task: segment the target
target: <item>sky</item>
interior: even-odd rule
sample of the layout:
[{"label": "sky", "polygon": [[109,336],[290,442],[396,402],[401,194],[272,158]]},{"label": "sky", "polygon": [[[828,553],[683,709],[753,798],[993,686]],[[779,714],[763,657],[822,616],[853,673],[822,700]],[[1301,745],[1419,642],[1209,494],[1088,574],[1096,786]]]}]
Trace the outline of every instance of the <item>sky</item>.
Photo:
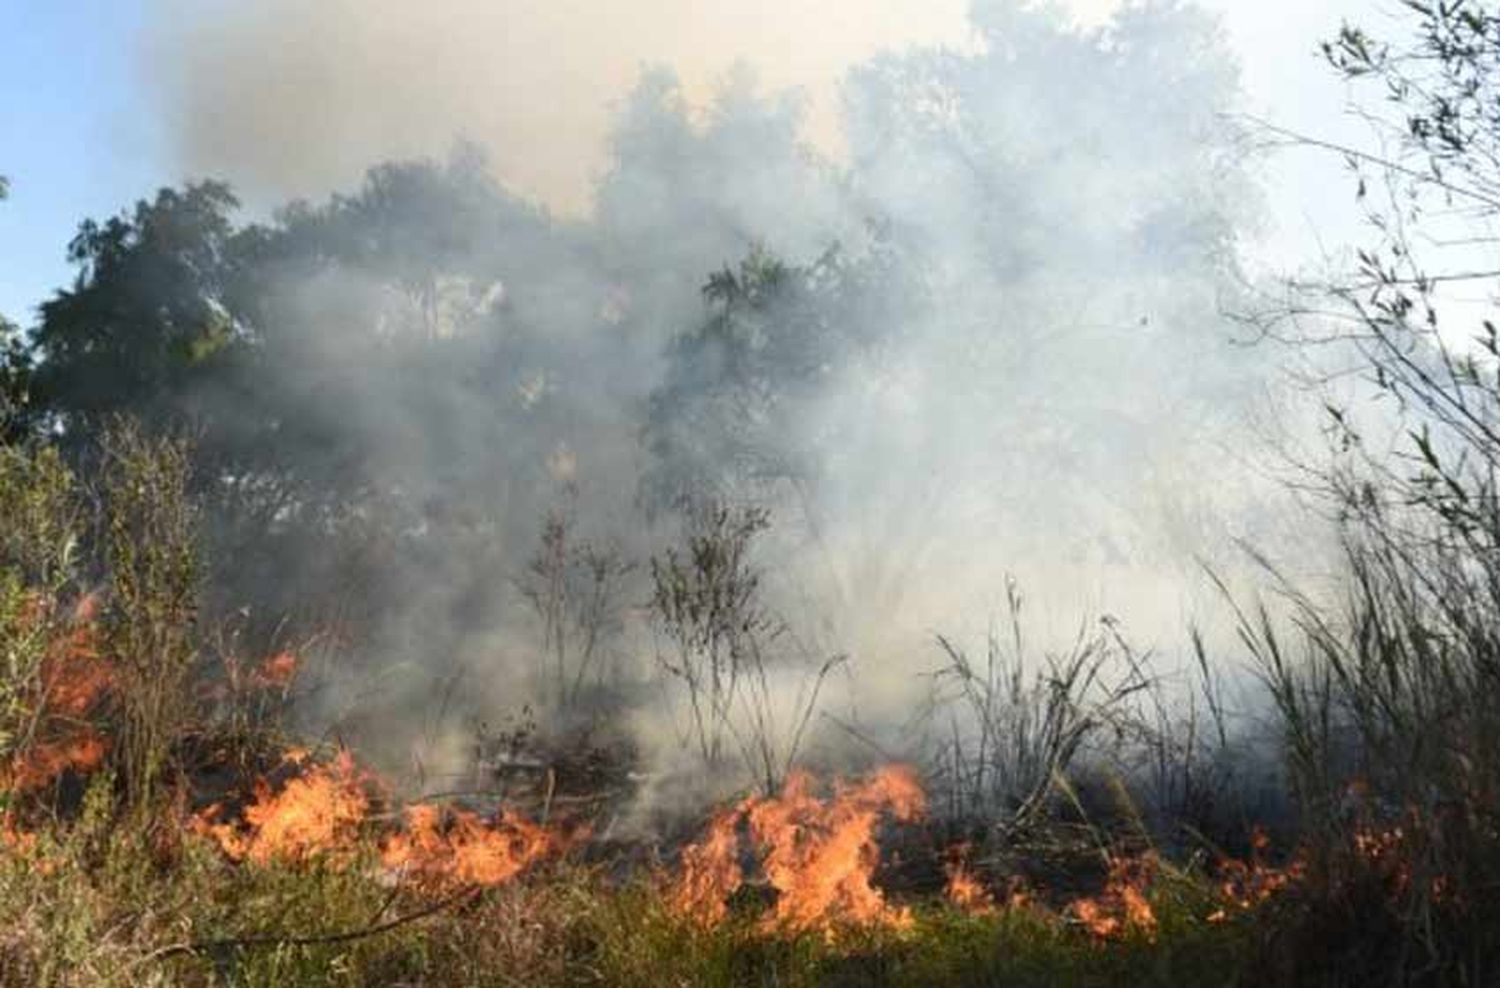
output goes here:
[{"label": "sky", "polygon": [[[564,214],[585,211],[605,156],[609,112],[644,65],[676,68],[690,94],[706,94],[738,62],[751,66],[767,89],[798,88],[806,98],[812,143],[837,154],[837,80],[847,67],[891,46],[968,43],[964,0],[839,0],[777,7],[749,0],[705,4],[691,0],[430,0],[421,4],[374,0],[266,0],[246,5],[217,0],[4,0],[6,33],[0,44],[0,172],[11,179],[11,199],[0,207],[0,313],[27,324],[37,304],[72,279],[65,248],[81,218],[109,216],[160,186],[212,175],[230,180],[253,208],[351,186],[368,164],[392,156],[443,154],[459,136],[486,146],[500,178]],[[1243,70],[1247,111],[1300,131],[1347,139],[1354,124],[1340,115],[1347,93],[1316,56],[1317,41],[1335,32],[1342,17],[1382,27],[1391,8],[1374,0],[1203,0],[1220,15]],[[1293,266],[1352,226],[1349,187],[1336,160],[1302,150],[1267,166],[1271,221],[1255,251],[1270,266]],[[1088,23],[1108,16],[1113,0],[1072,0],[1063,6]]]},{"label": "sky", "polygon": [[30,308],[72,277],[65,258],[66,245],[82,217],[108,215],[159,184],[175,181],[169,148],[151,110],[151,95],[140,82],[138,57],[130,42],[144,31],[146,11],[141,0],[112,0],[108,4],[74,0],[0,0],[3,35],[0,39],[0,172],[11,179],[11,197],[0,205],[0,315],[27,322]]}]

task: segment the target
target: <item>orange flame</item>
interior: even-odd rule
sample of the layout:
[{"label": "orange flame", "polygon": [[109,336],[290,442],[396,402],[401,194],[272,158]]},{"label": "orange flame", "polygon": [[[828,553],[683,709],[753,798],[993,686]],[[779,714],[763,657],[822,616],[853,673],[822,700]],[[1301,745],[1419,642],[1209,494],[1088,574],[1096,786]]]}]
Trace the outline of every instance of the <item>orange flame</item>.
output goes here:
[{"label": "orange flame", "polygon": [[[41,665],[37,694],[31,700],[41,716],[33,742],[0,772],[0,790],[26,791],[42,788],[67,771],[88,772],[100,767],[106,752],[106,741],[87,720],[115,684],[115,667],[100,655],[97,624],[98,598],[87,594],[77,602],[65,631],[49,643]],[[27,620],[40,620],[52,606],[46,598],[35,596],[27,602]]]},{"label": "orange flame", "polygon": [[70,625],[66,633],[51,643],[42,668],[42,680],[46,709],[51,714],[75,719],[86,716],[113,686],[115,678],[112,665],[102,658],[99,645],[97,619],[99,604],[97,596],[90,594],[81,598],[75,606]]},{"label": "orange flame", "polygon": [[463,811],[444,812],[434,805],[418,804],[406,809],[407,831],[390,836],[382,850],[382,861],[387,867],[416,875],[435,885],[460,884],[491,886],[508,882],[535,862],[564,848],[570,840],[507,809],[493,825],[487,825],[475,814]]},{"label": "orange flame", "polygon": [[881,811],[888,809],[897,820],[911,821],[925,811],[925,797],[911,768],[890,765],[857,784],[836,784],[834,799],[826,803],[815,796],[813,777],[800,771],[790,775],[779,798],[762,801],[749,809],[750,829],[758,841],[770,848],[762,867],[779,896],[773,916],[766,923],[796,931],[831,928],[834,924],[903,926],[910,924],[910,910],[889,908],[881,892],[870,883],[880,854],[873,833]]},{"label": "orange flame", "polygon": [[682,849],[679,878],[668,894],[668,901],[675,910],[692,918],[704,926],[716,925],[727,916],[727,900],[741,885],[744,877],[740,859],[739,826],[748,805],[743,802],[732,809],[719,813],[711,821],[703,838],[699,842]]},{"label": "orange flame", "polygon": [[70,769],[80,772],[91,772],[102,764],[106,749],[104,740],[91,732],[61,740],[39,742],[32,746],[5,777],[0,787],[22,792],[38,789],[48,784]]},{"label": "orange flame", "polygon": [[48,710],[55,715],[76,718],[85,717],[114,685],[114,671],[108,663],[94,655],[70,652],[68,658],[49,662],[44,669],[44,686]]},{"label": "orange flame", "polygon": [[748,799],[715,817],[704,840],[684,851],[684,875],[669,899],[701,922],[713,923],[725,915],[725,901],[743,880],[738,859],[738,829],[741,818],[747,821],[750,837],[764,853],[761,867],[778,896],[774,910],[762,920],[762,928],[796,932],[820,930],[829,935],[840,926],[909,925],[910,910],[891,907],[871,881],[880,856],[874,833],[882,812],[902,821],[914,820],[925,811],[925,798],[914,772],[906,766],[887,766],[856,783],[836,782],[831,799],[818,798],[814,777],[801,771],[790,774],[779,796]]},{"label": "orange flame", "polygon": [[33,854],[37,846],[38,838],[35,832],[20,829],[8,814],[0,818],[0,846],[18,856],[24,857]]},{"label": "orange flame", "polygon": [[299,668],[299,658],[289,651],[283,651],[266,659],[250,673],[251,685],[264,689],[285,689],[290,686]]},{"label": "orange flame", "polygon": [[1159,864],[1153,853],[1138,856],[1112,858],[1105,886],[1099,896],[1080,898],[1071,903],[1068,909],[1090,933],[1101,938],[1111,938],[1134,932],[1153,937],[1158,923],[1155,912],[1145,894],[1155,876]]},{"label": "orange flame", "polygon": [[256,784],[256,800],[243,810],[243,825],[216,822],[223,809],[217,803],[198,815],[192,828],[216,840],[230,859],[265,863],[274,860],[302,861],[326,853],[344,853],[350,849],[367,814],[370,803],[364,787],[368,778],[358,770],[348,752],[342,750],[329,765],[316,765],[275,793],[263,779]]},{"label": "orange flame", "polygon": [[972,916],[990,915],[997,911],[994,896],[969,869],[966,861],[970,848],[968,844],[960,844],[950,850],[945,867],[947,877],[946,894],[948,901],[961,911]]},{"label": "orange flame", "polygon": [[1256,827],[1251,834],[1251,855],[1248,862],[1235,859],[1226,859],[1220,862],[1220,891],[1227,904],[1226,908],[1217,909],[1207,917],[1210,922],[1225,922],[1228,918],[1227,908],[1245,911],[1256,907],[1303,877],[1306,867],[1303,860],[1294,860],[1284,867],[1271,866],[1263,860],[1270,841],[1263,829]]}]

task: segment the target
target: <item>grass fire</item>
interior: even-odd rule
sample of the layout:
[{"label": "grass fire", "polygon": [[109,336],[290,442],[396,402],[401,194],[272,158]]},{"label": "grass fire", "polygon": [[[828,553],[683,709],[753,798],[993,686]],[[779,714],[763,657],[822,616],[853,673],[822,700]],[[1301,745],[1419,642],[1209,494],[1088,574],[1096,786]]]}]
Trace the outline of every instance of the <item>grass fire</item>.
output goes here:
[{"label": "grass fire", "polygon": [[1,50],[0,316],[0,987],[309,986],[1425,986],[1500,985],[1500,256],[1500,15],[1484,3],[1260,0],[829,0],[821,4],[600,0],[587,4],[135,0],[6,10]]}]

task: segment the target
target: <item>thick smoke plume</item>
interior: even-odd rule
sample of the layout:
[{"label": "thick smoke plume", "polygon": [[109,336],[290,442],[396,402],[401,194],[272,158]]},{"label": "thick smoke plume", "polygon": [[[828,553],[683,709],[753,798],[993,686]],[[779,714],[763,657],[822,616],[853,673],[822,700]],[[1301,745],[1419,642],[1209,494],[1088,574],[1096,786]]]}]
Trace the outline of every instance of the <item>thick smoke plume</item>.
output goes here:
[{"label": "thick smoke plume", "polygon": [[[347,558],[297,558],[308,527],[287,527],[287,546],[239,546],[237,587],[277,587],[291,607],[315,594],[338,595],[365,659],[327,706],[397,753],[419,740],[425,770],[460,759],[471,721],[541,699],[537,616],[525,589],[542,516],[556,506],[580,535],[638,562],[672,536],[675,481],[769,508],[773,526],[756,551],[767,595],[807,656],[850,655],[823,701],[874,726],[900,724],[933,659],[932,632],[981,632],[1015,576],[1043,641],[1108,612],[1146,644],[1180,642],[1189,620],[1208,620],[1203,560],[1228,573],[1241,565],[1234,539],[1316,561],[1269,466],[1277,430],[1298,432],[1268,350],[1244,345],[1223,313],[1237,306],[1238,252],[1258,219],[1257,187],[1233,125],[1237,76],[1211,16],[1169,2],[1127,8],[1102,27],[1079,27],[1058,13],[981,0],[963,22],[924,13],[938,43],[876,54],[905,9],[887,4],[839,4],[749,14],[723,6],[598,4],[584,35],[551,4],[260,4],[181,21],[160,36],[158,75],[177,112],[185,164],[242,179],[254,193],[321,193],[379,155],[427,155],[465,134],[478,140],[445,163],[382,168],[353,196],[289,212],[275,224],[288,241],[354,231],[338,256],[270,252],[253,309],[263,354],[232,395],[217,386],[191,396],[201,415],[275,415],[289,470],[363,492],[357,518],[330,507],[320,523],[378,531]],[[648,598],[638,565],[610,645],[648,746],[671,749],[674,721],[645,681],[654,644],[631,607]],[[728,72],[705,100],[702,80],[786,31],[821,37],[819,55]],[[805,98],[777,86],[837,77],[838,111],[809,120]],[[592,158],[584,137],[613,96],[606,160]],[[639,72],[623,51],[645,51],[678,67]]]}]

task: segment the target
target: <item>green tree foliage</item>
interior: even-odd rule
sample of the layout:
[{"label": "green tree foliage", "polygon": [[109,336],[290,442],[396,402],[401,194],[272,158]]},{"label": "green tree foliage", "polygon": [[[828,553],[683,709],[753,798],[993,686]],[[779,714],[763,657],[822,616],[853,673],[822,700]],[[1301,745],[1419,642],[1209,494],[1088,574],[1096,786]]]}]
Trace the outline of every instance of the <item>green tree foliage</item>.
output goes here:
[{"label": "green tree foliage", "polygon": [[100,223],[86,221],[69,247],[68,258],[80,268],[75,284],[43,304],[31,346],[39,358],[31,384],[36,411],[52,416],[75,436],[102,423],[108,416],[126,412],[158,427],[182,416],[194,388],[224,362],[242,334],[225,302],[236,269],[235,233],[228,214],[238,204],[225,185],[208,181],[178,190],[163,189],[153,200],[138,202],[132,212]]},{"label": "green tree foliage", "polygon": [[644,497],[651,507],[684,507],[694,500],[724,498],[770,499],[788,487],[805,499],[825,471],[835,437],[807,430],[805,416],[849,368],[871,359],[901,326],[900,313],[915,311],[923,294],[892,245],[878,237],[859,257],[834,247],[809,265],[792,265],[756,245],[736,268],[727,266],[709,277],[701,290],[708,312],[700,323],[668,344],[666,374],[649,399],[643,437],[653,460],[644,480]]},{"label": "green tree foliage", "polygon": [[[581,329],[598,324],[607,280],[576,275],[591,264],[573,233],[500,190],[473,153],[461,152],[446,164],[419,162],[375,167],[359,192],[317,205],[293,204],[268,223],[236,224],[234,196],[218,182],[165,190],[124,215],[82,225],[68,255],[80,269],[75,284],[44,304],[34,332],[4,336],[4,382],[20,429],[57,432],[75,457],[95,458],[105,424],[125,414],[151,435],[191,438],[193,495],[202,503],[218,571],[208,581],[211,603],[235,608],[253,601],[266,616],[289,612],[321,627],[356,627],[374,635],[395,600],[451,606],[441,589],[469,595],[504,582],[494,549],[510,536],[522,539],[554,483],[545,464],[562,443],[582,447],[591,428],[630,436],[601,406],[598,394],[619,362],[571,360]],[[463,626],[445,617],[435,627]]]},{"label": "green tree foliage", "polygon": [[[0,314],[0,442],[10,442],[19,438],[24,431],[23,411],[28,403],[28,387],[30,376],[31,355],[19,327]],[[9,182],[5,176],[0,175],[0,202],[9,196]]]},{"label": "green tree foliage", "polygon": [[654,503],[678,504],[689,497],[736,493],[727,487],[774,483],[778,480],[806,481],[813,464],[786,442],[796,431],[788,417],[797,411],[790,392],[812,387],[831,370],[834,328],[822,316],[808,270],[791,267],[759,249],[742,261],[737,271],[727,267],[709,278],[702,291],[711,313],[696,330],[683,334],[670,346],[667,378],[652,396],[646,427],[647,442],[658,467],[648,479],[648,494]]},{"label": "green tree foliage", "polygon": [[19,327],[0,315],[0,441],[12,442],[20,439],[26,431],[26,410],[29,404],[29,388],[31,372],[31,351]]}]

